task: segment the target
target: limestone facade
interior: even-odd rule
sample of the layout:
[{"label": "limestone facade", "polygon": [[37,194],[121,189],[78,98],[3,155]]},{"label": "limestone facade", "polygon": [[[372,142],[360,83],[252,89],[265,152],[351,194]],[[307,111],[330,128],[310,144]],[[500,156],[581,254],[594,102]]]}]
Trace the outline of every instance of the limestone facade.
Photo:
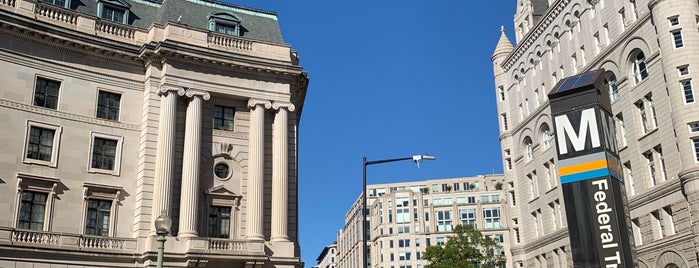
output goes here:
[{"label": "limestone facade", "polygon": [[699,72],[699,32],[696,25],[699,20],[699,5],[696,1],[674,0],[644,0],[628,1],[606,0],[583,1],[567,0],[518,0],[514,24],[516,46],[512,44],[503,31],[492,58],[506,191],[510,200],[516,200],[516,205],[509,209],[512,235],[521,238],[511,240],[512,258],[508,260],[515,267],[573,267],[565,215],[563,196],[556,175],[556,155],[551,116],[547,95],[561,78],[594,69],[605,68],[608,82],[619,148],[639,267],[697,267],[699,242],[699,108],[696,86]]},{"label": "limestone facade", "polygon": [[302,267],[298,238],[298,127],[308,82],[296,52],[282,40],[276,13],[212,1],[180,0],[49,1],[1,0],[0,7],[0,119],[0,210],[6,213],[0,219],[0,267],[155,267],[157,245],[153,221],[163,210],[173,219],[173,233],[167,236],[164,259],[165,267]]}]

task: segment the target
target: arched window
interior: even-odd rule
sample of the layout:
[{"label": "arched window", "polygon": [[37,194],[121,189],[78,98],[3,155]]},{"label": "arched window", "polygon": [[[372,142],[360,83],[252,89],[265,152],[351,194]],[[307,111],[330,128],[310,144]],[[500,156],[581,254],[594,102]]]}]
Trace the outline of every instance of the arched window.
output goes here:
[{"label": "arched window", "polygon": [[617,81],[616,77],[614,73],[610,71],[607,71],[605,75],[607,80],[610,98],[610,101],[613,102],[619,99],[619,93]]},{"label": "arched window", "polygon": [[550,148],[553,140],[553,137],[551,133],[550,129],[548,125],[544,123],[541,127],[540,129],[541,133],[542,143],[544,147],[544,149],[546,149]]},{"label": "arched window", "polygon": [[645,56],[643,52],[639,50],[636,50],[632,55],[632,68],[634,80],[637,84],[643,80],[648,77],[648,73],[647,69]]},{"label": "arched window", "polygon": [[524,140],[524,144],[526,155],[527,160],[532,160],[533,158],[533,143],[531,138],[527,136]]}]

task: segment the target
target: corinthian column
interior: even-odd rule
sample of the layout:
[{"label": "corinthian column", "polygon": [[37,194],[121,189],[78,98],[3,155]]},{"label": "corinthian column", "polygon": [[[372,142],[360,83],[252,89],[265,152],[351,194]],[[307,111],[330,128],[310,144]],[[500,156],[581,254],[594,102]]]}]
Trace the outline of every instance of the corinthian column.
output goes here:
[{"label": "corinthian column", "polygon": [[247,237],[248,240],[264,240],[263,229],[263,214],[264,164],[264,125],[265,109],[271,108],[271,102],[257,99],[252,99],[247,103],[250,110],[249,151],[248,161],[249,165],[247,186],[247,217],[246,221]]},{"label": "corinthian column", "polygon": [[186,115],[183,162],[182,169],[182,179],[179,224],[179,230],[178,237],[193,237],[197,236],[197,222],[199,182],[201,140],[202,104],[202,100],[209,100],[211,96],[207,92],[192,90],[187,90],[186,96],[190,98],[187,108]]},{"label": "corinthian column", "polygon": [[154,222],[161,211],[165,210],[170,214],[170,207],[171,201],[173,160],[175,137],[175,131],[177,99],[178,95],[183,96],[185,92],[183,88],[167,86],[161,86],[157,93],[160,95],[160,107],[157,148],[155,168],[155,176],[151,225],[150,223],[151,234],[155,236]]},{"label": "corinthian column", "polygon": [[272,217],[271,242],[288,241],[287,228],[288,224],[287,220],[288,210],[288,143],[289,139],[288,130],[288,112],[292,112],[296,109],[292,103],[276,102],[272,105],[273,109],[278,110],[275,116],[273,126],[273,146],[272,193]]}]

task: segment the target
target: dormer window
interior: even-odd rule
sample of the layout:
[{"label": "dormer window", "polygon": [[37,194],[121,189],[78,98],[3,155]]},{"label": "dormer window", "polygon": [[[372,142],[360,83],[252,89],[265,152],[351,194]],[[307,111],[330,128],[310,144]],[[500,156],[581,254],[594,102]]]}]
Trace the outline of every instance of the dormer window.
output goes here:
[{"label": "dormer window", "polygon": [[98,13],[100,18],[111,21],[119,23],[128,24],[128,18],[129,10],[131,6],[130,4],[121,0],[98,0]]},{"label": "dormer window", "polygon": [[240,23],[241,25],[241,19],[237,16],[233,14],[225,12],[216,12],[218,13],[213,13],[208,16],[209,22],[209,30],[220,33],[225,34],[232,35],[241,36]]},{"label": "dormer window", "polygon": [[59,6],[65,8],[69,8],[70,2],[71,1],[63,0],[39,0],[42,2],[48,3],[52,5]]}]

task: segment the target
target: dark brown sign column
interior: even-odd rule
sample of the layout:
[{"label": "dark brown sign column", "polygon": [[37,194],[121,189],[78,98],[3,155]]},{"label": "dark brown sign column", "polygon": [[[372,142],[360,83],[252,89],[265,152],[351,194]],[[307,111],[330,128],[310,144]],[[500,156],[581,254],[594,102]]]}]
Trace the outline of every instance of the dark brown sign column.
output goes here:
[{"label": "dark brown sign column", "polygon": [[607,86],[604,76],[604,70],[595,70],[561,80],[549,94],[551,112],[553,117],[558,157],[558,170],[563,192],[574,267],[600,267],[604,268],[621,267],[634,267],[635,257],[633,241],[629,224],[630,220],[628,210],[626,195],[615,138],[615,130]]}]

